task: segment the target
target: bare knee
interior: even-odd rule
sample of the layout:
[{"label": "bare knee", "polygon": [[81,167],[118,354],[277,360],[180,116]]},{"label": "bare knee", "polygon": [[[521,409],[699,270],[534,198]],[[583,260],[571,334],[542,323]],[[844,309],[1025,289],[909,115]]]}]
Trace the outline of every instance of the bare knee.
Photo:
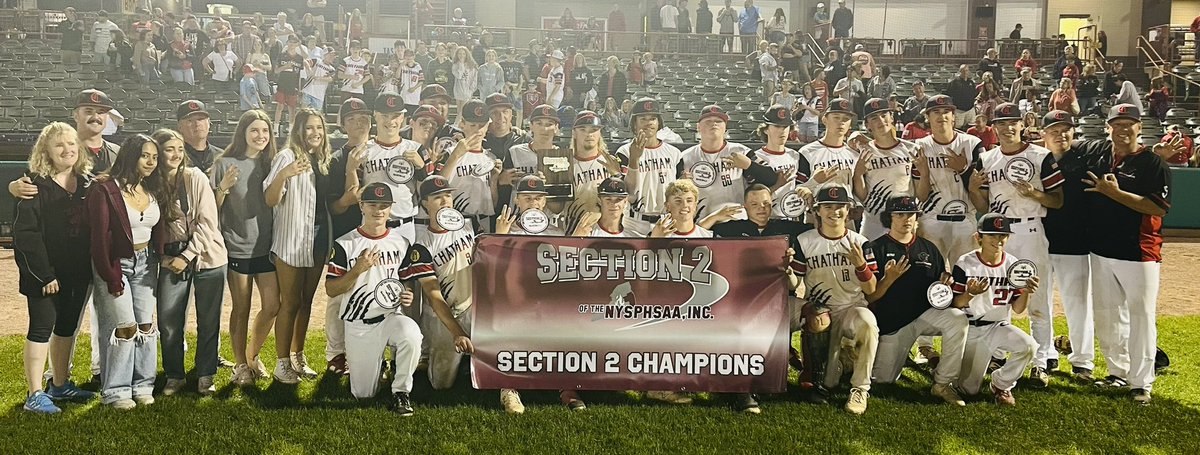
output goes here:
[{"label": "bare knee", "polygon": [[148,333],[152,332],[153,324],[148,323],[146,324],[138,324],[138,330],[143,333]]},{"label": "bare knee", "polygon": [[130,325],[128,326],[119,327],[114,330],[114,335],[117,339],[128,340],[134,338],[137,332],[137,325]]}]

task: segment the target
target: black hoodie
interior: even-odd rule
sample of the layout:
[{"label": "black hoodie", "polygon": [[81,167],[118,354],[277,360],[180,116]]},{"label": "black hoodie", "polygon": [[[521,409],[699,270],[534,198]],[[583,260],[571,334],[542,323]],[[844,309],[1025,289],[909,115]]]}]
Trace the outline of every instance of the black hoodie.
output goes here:
[{"label": "black hoodie", "polygon": [[38,194],[30,200],[18,200],[13,228],[14,254],[19,270],[19,286],[21,294],[31,297],[42,297],[42,290],[45,285],[56,279],[62,282],[87,282],[92,280],[89,233],[85,200],[90,179],[83,176],[77,176],[77,186],[74,193],[70,193],[49,178],[37,176],[29,176],[38,188]]}]

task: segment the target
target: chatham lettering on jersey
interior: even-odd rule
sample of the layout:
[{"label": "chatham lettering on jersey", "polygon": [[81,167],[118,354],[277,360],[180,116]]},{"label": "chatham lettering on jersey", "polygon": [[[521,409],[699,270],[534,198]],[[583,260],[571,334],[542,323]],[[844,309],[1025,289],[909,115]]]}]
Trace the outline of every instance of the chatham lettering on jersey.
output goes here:
[{"label": "chatham lettering on jersey", "polygon": [[599,352],[557,351],[499,351],[497,355],[496,366],[499,371],[507,373],[597,373],[602,366],[603,373],[614,374],[628,373],[635,374],[675,375],[760,376],[765,372],[765,356],[758,354],[703,353],[679,352],[633,352],[623,357],[620,353],[608,352],[603,355],[604,363],[599,365]]},{"label": "chatham lettering on jersey", "polygon": [[809,269],[832,267],[848,267],[852,266],[846,254],[842,253],[826,253],[805,258],[805,263]]},{"label": "chatham lettering on jersey", "polygon": [[[684,281],[709,284],[711,277],[712,250],[706,246],[687,248],[655,249],[602,249],[561,246],[543,243],[536,248],[538,265],[537,274],[540,283],[586,281],[602,279],[617,280]],[[696,264],[685,271],[684,257]]]},{"label": "chatham lettering on jersey", "polygon": [[883,156],[881,157],[875,157],[868,160],[868,170],[874,170],[881,169],[899,165],[906,165],[911,163],[911,159],[891,156]]}]

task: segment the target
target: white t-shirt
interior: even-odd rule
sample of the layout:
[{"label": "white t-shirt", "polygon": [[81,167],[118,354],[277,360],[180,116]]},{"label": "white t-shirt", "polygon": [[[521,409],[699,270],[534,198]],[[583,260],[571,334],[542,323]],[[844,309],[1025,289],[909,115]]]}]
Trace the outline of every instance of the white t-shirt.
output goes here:
[{"label": "white t-shirt", "polygon": [[349,55],[342,60],[345,66],[345,72],[348,76],[346,80],[342,83],[341,91],[356,94],[364,94],[363,86],[360,84],[367,74],[368,64],[367,60],[361,57],[356,59]]},{"label": "white t-shirt", "polygon": [[679,14],[679,10],[675,5],[667,4],[660,9],[661,28],[666,29],[677,29],[677,19]]},{"label": "white t-shirt", "polygon": [[286,44],[290,36],[296,34],[291,23],[283,24],[277,22],[272,26],[276,33],[276,38],[280,45],[286,47]]},{"label": "white t-shirt", "polygon": [[207,55],[205,59],[211,62],[213,70],[212,80],[226,82],[232,80],[232,76],[238,60],[236,55],[231,51],[226,50],[223,55],[214,50]]},{"label": "white t-shirt", "polygon": [[322,61],[318,60],[313,65],[311,69],[307,69],[302,71],[304,78],[308,79],[307,83],[301,91],[303,93],[318,99],[324,99],[328,86],[330,82],[319,80],[316,78],[331,77],[335,74],[336,70],[333,66],[327,64]]},{"label": "white t-shirt", "polygon": [[[799,123],[817,123],[819,119],[818,115],[801,107],[802,113]],[[807,98],[799,97],[799,103],[804,106],[812,107],[819,110],[818,106],[820,102],[820,98],[817,95],[812,98]]]},{"label": "white t-shirt", "polygon": [[[546,90],[546,94],[547,98],[546,103],[556,109],[560,106],[564,98],[566,89],[564,68],[561,66],[556,67],[552,67],[547,77]],[[554,89],[557,85],[557,91]]]},{"label": "white t-shirt", "polygon": [[[762,81],[766,82],[770,81],[771,82],[778,80],[777,71],[778,73],[778,61],[769,53],[764,53],[757,59],[761,69]],[[786,106],[789,108],[792,106]]]}]

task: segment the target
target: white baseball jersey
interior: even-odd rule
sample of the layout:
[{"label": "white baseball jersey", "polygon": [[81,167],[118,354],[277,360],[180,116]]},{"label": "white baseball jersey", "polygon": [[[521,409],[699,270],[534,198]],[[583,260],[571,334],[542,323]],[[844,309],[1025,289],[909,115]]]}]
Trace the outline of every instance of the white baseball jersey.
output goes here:
[{"label": "white baseball jersey", "polygon": [[1037,201],[1020,195],[1014,186],[1014,182],[1029,182],[1035,189],[1048,192],[1058,188],[1063,182],[1063,177],[1050,151],[1040,146],[1027,143],[1023,149],[1010,154],[1003,153],[999,146],[985,152],[980,157],[981,170],[988,179],[982,188],[988,192],[989,200],[989,210],[1012,218],[1045,217],[1048,210]]},{"label": "white baseball jersey", "polygon": [[597,224],[592,229],[588,236],[589,237],[616,238],[631,238],[636,237],[619,225],[619,230],[614,232],[606,230]]},{"label": "white baseball jersey", "polygon": [[372,141],[366,151],[360,169],[362,173],[362,186],[377,182],[385,184],[391,189],[394,200],[391,210],[391,218],[396,219],[412,217],[417,214],[416,195],[416,188],[419,183],[417,175],[419,170],[410,162],[402,157],[406,151],[419,151],[421,145],[413,140],[401,139],[399,143],[387,147],[377,141]]},{"label": "white baseball jersey", "polygon": [[365,58],[361,58],[356,59],[351,56],[347,56],[342,60],[345,66],[344,71],[348,77],[342,84],[341,90],[349,93],[364,94],[363,86],[357,84],[361,84],[367,73],[368,62]]},{"label": "white baseball jersey", "polygon": [[597,188],[599,183],[611,175],[605,165],[607,158],[602,158],[598,152],[595,156],[589,159],[579,159],[572,156],[571,163],[572,182],[574,187],[573,192],[576,200],[595,200],[597,197]]},{"label": "white baseball jersey", "polygon": [[475,245],[475,234],[469,221],[463,228],[456,231],[432,231],[428,226],[417,231],[414,243],[417,250],[424,249],[432,261],[441,292],[455,318],[468,311],[472,303],[472,290],[471,265],[473,252]]},{"label": "white baseball jersey", "polygon": [[797,236],[795,250],[791,266],[794,273],[803,278],[806,290],[805,299],[809,302],[827,306],[834,312],[853,307],[867,307],[867,301],[855,273],[855,268],[849,261],[850,241],[862,247],[868,270],[875,273],[877,267],[872,249],[864,245],[868,240],[857,232],[849,231],[841,238],[833,239],[824,237],[818,229],[812,229]]},{"label": "white baseball jersey", "polygon": [[782,182],[779,188],[774,191],[773,198],[772,218],[796,219],[802,217],[808,208],[803,200],[794,194],[797,184],[795,174],[800,158],[799,152],[785,147],[783,151],[775,151],[769,150],[764,147],[754,152],[753,157],[754,161],[771,169],[777,173],[781,173],[786,177],[789,173],[793,174],[792,178]]},{"label": "white baseball jersey", "polygon": [[1010,308],[1023,291],[1011,285],[1008,278],[1008,270],[1019,259],[1005,252],[999,264],[987,264],[978,256],[980,251],[976,250],[963,255],[957,260],[952,273],[954,282],[952,287],[955,294],[964,294],[969,279],[984,280],[988,283],[988,290],[972,298],[965,310],[971,320],[997,321],[1009,322],[1011,318]]},{"label": "white baseball jersey", "polygon": [[976,150],[982,151],[980,138],[967,134],[955,133],[955,137],[947,144],[938,143],[932,135],[916,140],[917,145],[922,147],[929,164],[929,176],[920,175],[914,171],[913,179],[930,178],[930,193],[926,200],[921,201],[924,212],[929,215],[962,216],[966,219],[975,220],[976,211],[969,198],[969,193],[965,183],[970,171],[960,174],[948,166],[948,157],[952,155],[964,156],[969,167],[977,159]]},{"label": "white baseball jersey", "polygon": [[519,214],[516,220],[510,230],[509,234],[520,235],[549,236],[565,236],[565,231],[561,228],[552,223],[548,223],[541,232],[529,232],[526,227],[522,225],[521,218]]},{"label": "white baseball jersey", "polygon": [[351,291],[333,297],[330,303],[340,307],[340,318],[345,321],[358,321],[377,317],[386,314],[400,312],[400,297],[405,281],[436,275],[429,253],[422,248],[414,248],[398,230],[388,230],[380,237],[371,237],[358,228],[344,235],[334,242],[333,254],[327,265],[327,279],[339,278],[347,274],[353,268],[361,253],[374,248],[381,254],[377,264],[358,276]]},{"label": "white baseball jersey", "polygon": [[914,143],[906,141],[902,141],[890,148],[883,148],[871,141],[862,159],[866,159],[864,178],[866,182],[867,196],[863,203],[865,210],[872,215],[878,216],[883,210],[889,198],[897,196],[912,196],[911,173],[917,149]]},{"label": "white baseball jersey", "polygon": [[[629,188],[631,197],[630,212],[644,214],[661,214],[665,212],[665,191],[668,184],[678,178],[681,172],[681,152],[674,146],[662,140],[658,148],[645,148],[642,157],[637,165],[639,172],[637,181]],[[629,158],[629,142],[618,149],[617,156],[628,164]],[[635,165],[631,162],[629,166]]]},{"label": "white baseball jersey", "polygon": [[[397,81],[398,91],[405,104],[410,105],[418,105],[420,102],[420,93],[424,85],[424,77],[422,68],[420,64],[414,62],[412,67],[401,65],[401,67],[394,77]],[[409,112],[410,116],[414,113]]]},{"label": "white baseball jersey", "polygon": [[492,172],[495,167],[495,157],[488,150],[468,151],[456,164],[448,180],[450,184],[454,189],[454,207],[467,216],[483,215],[492,216],[495,211],[491,187]]},{"label": "white baseball jersey", "polygon": [[531,147],[529,143],[514,145],[509,150],[508,162],[505,163],[505,169],[513,168],[524,174],[535,174],[538,170],[538,155]]},{"label": "white baseball jersey", "polygon": [[325,63],[321,60],[317,60],[310,69],[303,70],[302,73],[304,78],[308,79],[308,83],[302,87],[301,92],[318,99],[324,99],[329,83],[324,81],[317,80],[317,78],[326,77],[333,77],[336,71],[334,67]]},{"label": "white baseball jersey", "polygon": [[713,238],[714,236],[711,231],[702,227],[697,224],[688,232],[674,232],[667,235],[667,238]]},{"label": "white baseball jersey", "polygon": [[545,89],[546,103],[556,109],[560,106],[564,98],[567,87],[566,85],[564,68],[561,66],[551,68],[546,81]]},{"label": "white baseball jersey", "polygon": [[[797,182],[814,190],[823,183],[834,183],[849,186],[851,177],[858,158],[857,154],[844,145],[840,147],[830,147],[819,141],[815,141],[803,147],[799,151],[800,156],[796,178]],[[840,169],[833,178],[822,183],[817,183],[812,177],[818,169],[836,167]]]},{"label": "white baseball jersey", "polygon": [[725,159],[735,153],[749,156],[749,148],[741,144],[726,142],[722,149],[714,151],[706,151],[698,144],[683,151],[681,157],[684,171],[691,173],[691,178],[699,189],[699,197],[697,205],[698,218],[703,218],[724,205],[732,203],[740,205],[744,202],[744,193],[747,185],[743,175],[743,170],[728,164]]}]

